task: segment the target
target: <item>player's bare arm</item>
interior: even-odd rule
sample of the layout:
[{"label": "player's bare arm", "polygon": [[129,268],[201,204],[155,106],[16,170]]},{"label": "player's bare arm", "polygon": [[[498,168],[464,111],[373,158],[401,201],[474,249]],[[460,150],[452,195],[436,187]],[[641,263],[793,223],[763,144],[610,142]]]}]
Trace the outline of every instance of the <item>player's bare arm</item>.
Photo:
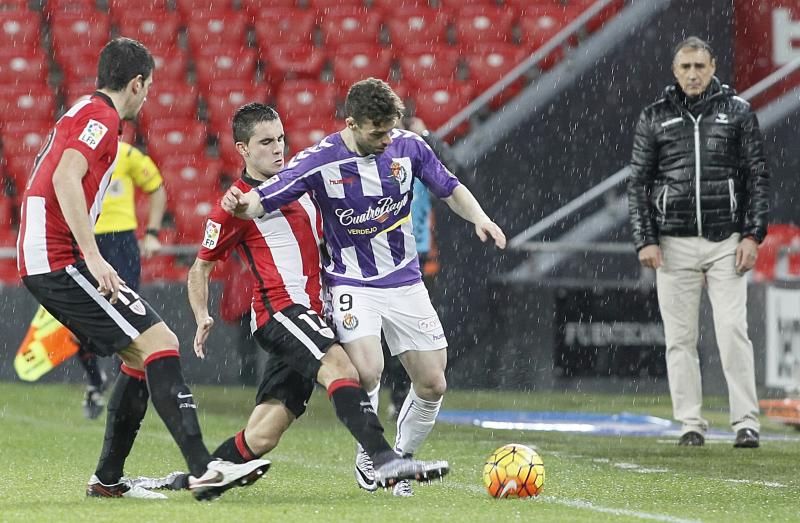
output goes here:
[{"label": "player's bare arm", "polygon": [[197,258],[195,261],[188,274],[188,294],[190,305],[194,314],[197,325],[196,333],[194,338],[193,347],[196,355],[202,359],[205,357],[204,345],[209,335],[214,322],[208,311],[208,284],[211,273],[216,263],[213,261],[208,261]]},{"label": "player's bare arm", "polygon": [[[147,230],[153,230],[158,231],[161,227],[164,214],[166,209],[167,199],[166,191],[162,185],[148,195],[148,200],[149,208],[148,213]],[[149,258],[158,252],[161,248],[161,244],[157,236],[150,234],[145,234],[140,243],[140,247],[141,253],[144,258]]]},{"label": "player's bare arm", "polygon": [[442,200],[457,214],[475,225],[475,231],[478,237],[484,242],[491,237],[498,248],[504,249],[506,244],[506,238],[503,232],[485,213],[478,202],[469,190],[464,185],[458,185],[450,196]]},{"label": "player's bare arm", "polygon": [[251,191],[247,193],[243,193],[237,186],[231,186],[222,198],[221,205],[224,210],[235,217],[242,219],[254,219],[264,214],[264,209],[260,201],[259,195],[257,191]]},{"label": "player's bare arm", "polygon": [[60,161],[53,174],[53,185],[56,196],[66,222],[84,256],[88,269],[98,283],[98,291],[103,294],[111,293],[110,303],[116,303],[120,287],[121,281],[113,267],[104,260],[100,254],[95,238],[92,225],[86,212],[86,201],[81,182],[88,169],[88,163],[86,159],[80,152],[68,148],[64,152]]}]

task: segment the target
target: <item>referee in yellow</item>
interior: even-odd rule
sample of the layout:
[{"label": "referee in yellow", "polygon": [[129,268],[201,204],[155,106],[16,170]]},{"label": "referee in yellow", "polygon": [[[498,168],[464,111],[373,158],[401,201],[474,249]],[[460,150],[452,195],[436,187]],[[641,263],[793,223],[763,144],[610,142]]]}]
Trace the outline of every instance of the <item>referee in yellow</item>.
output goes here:
[{"label": "referee in yellow", "polygon": [[[128,143],[120,142],[117,163],[104,199],[100,216],[95,227],[96,240],[102,257],[116,270],[120,277],[130,289],[138,292],[141,273],[140,255],[147,258],[157,253],[161,246],[158,237],[167,201],[161,174],[152,159]],[[99,368],[96,357],[81,348],[78,353],[78,357],[87,374],[89,383],[83,404],[84,416],[93,420],[101,414],[104,406],[102,394],[106,378]],[[135,192],[137,188],[148,195],[149,205],[146,231],[141,241],[137,242],[136,231],[138,225],[136,215]]]}]

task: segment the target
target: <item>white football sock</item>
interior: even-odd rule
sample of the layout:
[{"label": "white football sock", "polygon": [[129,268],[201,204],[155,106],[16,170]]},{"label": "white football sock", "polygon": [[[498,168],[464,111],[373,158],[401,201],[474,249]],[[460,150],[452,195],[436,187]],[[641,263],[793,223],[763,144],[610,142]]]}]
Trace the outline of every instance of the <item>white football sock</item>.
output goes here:
[{"label": "white football sock", "polygon": [[395,450],[402,454],[414,454],[433,428],[434,424],[442,403],[442,397],[437,401],[429,401],[421,398],[414,392],[413,383],[398,415],[397,426],[397,437],[395,443]]}]

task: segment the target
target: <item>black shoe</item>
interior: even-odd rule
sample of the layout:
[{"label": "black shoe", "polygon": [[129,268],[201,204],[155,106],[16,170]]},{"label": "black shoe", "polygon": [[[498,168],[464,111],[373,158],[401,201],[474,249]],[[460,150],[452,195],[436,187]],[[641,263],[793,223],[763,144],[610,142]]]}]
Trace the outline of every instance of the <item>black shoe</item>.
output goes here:
[{"label": "black shoe", "polygon": [[760,446],[759,433],[753,429],[747,428],[737,430],[736,438],[734,444],[734,448],[757,448]]},{"label": "black shoe", "polygon": [[690,431],[683,434],[678,441],[678,446],[703,446],[705,442],[704,436],[696,431]]}]

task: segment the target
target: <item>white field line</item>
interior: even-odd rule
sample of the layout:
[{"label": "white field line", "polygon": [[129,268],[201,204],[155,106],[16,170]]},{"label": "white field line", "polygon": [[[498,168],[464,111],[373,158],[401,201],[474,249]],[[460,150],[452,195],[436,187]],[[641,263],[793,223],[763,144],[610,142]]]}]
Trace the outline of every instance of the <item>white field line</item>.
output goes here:
[{"label": "white field line", "polygon": [[[528,501],[531,502],[548,503],[586,510],[594,512],[619,516],[632,517],[650,521],[656,521],[668,523],[700,523],[700,520],[696,520],[680,518],[668,515],[602,506],[585,500],[563,498],[552,496],[543,495]],[[449,482],[463,489],[486,495],[486,490],[478,485]]]},{"label": "white field line", "polygon": [[742,479],[722,479],[722,481],[733,483],[747,484],[752,485],[763,486],[775,488],[789,488],[789,486],[781,483],[764,481],[757,481]]}]

